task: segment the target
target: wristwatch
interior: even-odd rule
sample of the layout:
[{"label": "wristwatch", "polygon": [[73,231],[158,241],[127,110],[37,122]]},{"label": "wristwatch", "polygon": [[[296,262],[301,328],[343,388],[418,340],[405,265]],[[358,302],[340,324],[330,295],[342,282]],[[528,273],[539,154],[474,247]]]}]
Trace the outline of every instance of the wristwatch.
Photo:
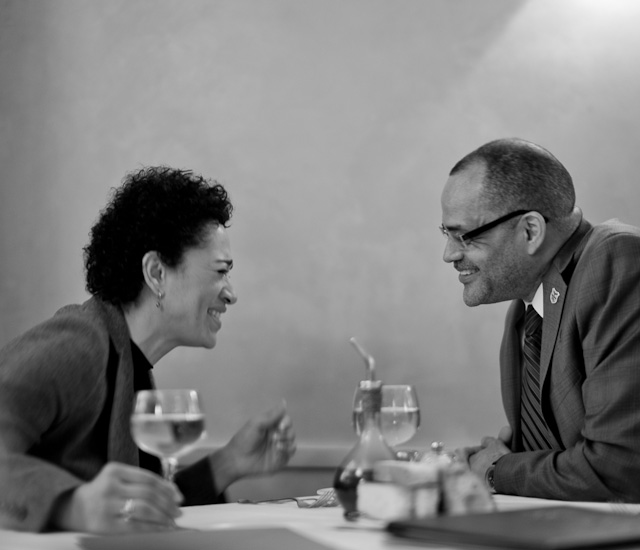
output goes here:
[{"label": "wristwatch", "polygon": [[495,464],[492,464],[487,470],[485,476],[485,481],[489,489],[493,492],[495,492],[494,476],[495,468]]}]

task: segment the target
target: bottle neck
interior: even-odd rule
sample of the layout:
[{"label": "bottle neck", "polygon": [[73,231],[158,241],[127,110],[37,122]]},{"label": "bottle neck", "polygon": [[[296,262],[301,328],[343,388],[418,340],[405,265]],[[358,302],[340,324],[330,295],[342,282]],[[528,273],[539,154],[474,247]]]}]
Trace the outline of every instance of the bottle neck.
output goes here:
[{"label": "bottle neck", "polygon": [[363,423],[363,431],[374,427],[380,430],[380,414],[382,398],[381,387],[379,386],[375,386],[362,391]]}]

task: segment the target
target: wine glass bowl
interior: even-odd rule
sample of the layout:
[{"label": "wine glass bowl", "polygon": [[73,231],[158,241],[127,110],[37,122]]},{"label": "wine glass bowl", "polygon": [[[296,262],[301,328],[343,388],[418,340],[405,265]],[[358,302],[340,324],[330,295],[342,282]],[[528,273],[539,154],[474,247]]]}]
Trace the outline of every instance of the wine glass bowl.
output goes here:
[{"label": "wine glass bowl", "polygon": [[[382,385],[382,400],[380,416],[382,433],[389,446],[395,447],[410,440],[417,432],[420,422],[420,410],[416,391],[413,385]],[[354,394],[353,421],[355,432],[360,434],[362,427],[362,397],[358,388]]]},{"label": "wine glass bowl", "polygon": [[204,415],[200,405],[197,391],[190,389],[172,389],[170,390],[145,390],[137,392],[131,419],[131,431],[133,439],[139,448],[148,453],[160,458],[165,479],[172,480],[177,467],[178,457],[193,446],[204,434]]}]

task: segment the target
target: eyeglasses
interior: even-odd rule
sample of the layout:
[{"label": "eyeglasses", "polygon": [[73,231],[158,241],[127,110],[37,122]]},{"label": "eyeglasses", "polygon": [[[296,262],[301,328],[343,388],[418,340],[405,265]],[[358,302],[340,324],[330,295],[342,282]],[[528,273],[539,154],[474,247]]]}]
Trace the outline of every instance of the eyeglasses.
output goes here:
[{"label": "eyeglasses", "polygon": [[[485,232],[517,216],[530,212],[530,210],[518,210],[507,214],[477,228],[462,234],[452,234],[442,223],[439,228],[444,237],[453,239],[459,243],[463,249],[466,249],[472,239]],[[548,220],[544,218],[546,222]]]}]

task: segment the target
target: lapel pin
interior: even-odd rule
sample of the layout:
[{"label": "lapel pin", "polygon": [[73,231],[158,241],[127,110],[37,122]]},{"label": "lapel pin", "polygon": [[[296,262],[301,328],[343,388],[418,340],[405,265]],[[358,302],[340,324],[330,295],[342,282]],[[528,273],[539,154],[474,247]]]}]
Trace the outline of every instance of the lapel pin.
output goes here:
[{"label": "lapel pin", "polygon": [[556,304],[560,295],[559,291],[557,291],[555,287],[553,288],[552,289],[550,295],[550,301],[552,304]]}]

